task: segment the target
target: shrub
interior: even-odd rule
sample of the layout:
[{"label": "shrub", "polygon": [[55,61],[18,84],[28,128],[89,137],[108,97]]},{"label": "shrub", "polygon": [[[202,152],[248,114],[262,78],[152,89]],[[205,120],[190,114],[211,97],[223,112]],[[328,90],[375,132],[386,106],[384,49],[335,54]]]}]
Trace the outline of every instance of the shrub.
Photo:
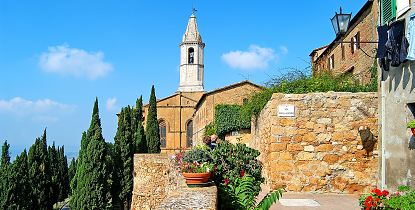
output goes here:
[{"label": "shrub", "polygon": [[191,163],[195,162],[195,161],[200,163],[207,162],[211,162],[211,155],[210,148],[205,145],[199,145],[189,150],[191,151],[186,152],[183,157],[183,161]]},{"label": "shrub", "polygon": [[[261,174],[262,168],[262,163],[256,159],[260,154],[260,152],[254,149],[248,147],[243,144],[237,144],[235,145],[223,140],[216,148],[212,150],[211,154],[212,160],[216,167],[214,178],[215,183],[219,186],[221,183],[228,182],[233,182],[243,174],[249,174],[253,177],[252,192],[252,196],[257,196],[262,188],[260,186],[264,179]],[[219,197],[219,203],[220,203],[226,206],[227,203],[225,199],[229,196],[226,191],[221,191]],[[229,207],[224,209],[231,209]]]}]

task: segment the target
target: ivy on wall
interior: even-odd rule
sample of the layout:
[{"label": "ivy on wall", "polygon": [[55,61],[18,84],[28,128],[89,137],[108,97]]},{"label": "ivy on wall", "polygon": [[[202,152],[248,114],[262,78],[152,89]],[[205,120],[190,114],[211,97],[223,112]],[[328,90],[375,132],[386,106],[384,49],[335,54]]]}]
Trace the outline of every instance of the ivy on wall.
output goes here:
[{"label": "ivy on wall", "polygon": [[247,114],[244,110],[241,105],[228,105],[220,104],[215,107],[215,112],[214,123],[216,128],[216,132],[219,136],[223,137],[226,133],[242,129],[247,129],[251,127],[251,116]]}]

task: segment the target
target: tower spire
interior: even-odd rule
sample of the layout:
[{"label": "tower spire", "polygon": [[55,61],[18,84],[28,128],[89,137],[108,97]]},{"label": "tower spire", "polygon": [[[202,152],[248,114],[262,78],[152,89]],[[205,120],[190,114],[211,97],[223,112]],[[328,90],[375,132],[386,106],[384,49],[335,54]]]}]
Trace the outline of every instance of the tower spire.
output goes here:
[{"label": "tower spire", "polygon": [[204,49],[205,45],[202,40],[202,38],[198,30],[195,14],[197,10],[193,7],[192,9],[192,13],[189,19],[186,30],[183,36],[182,41],[180,45],[181,54],[180,65],[180,84],[178,90],[180,92],[197,92],[204,91]]}]

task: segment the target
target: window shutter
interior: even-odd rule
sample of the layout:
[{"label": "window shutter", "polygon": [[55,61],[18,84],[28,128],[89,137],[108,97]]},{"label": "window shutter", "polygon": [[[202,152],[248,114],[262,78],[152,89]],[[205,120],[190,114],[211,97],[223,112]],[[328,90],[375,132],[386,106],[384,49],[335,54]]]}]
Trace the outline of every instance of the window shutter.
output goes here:
[{"label": "window shutter", "polygon": [[394,20],[396,16],[396,0],[381,0],[381,18],[383,26],[385,24],[386,24],[392,20]]}]

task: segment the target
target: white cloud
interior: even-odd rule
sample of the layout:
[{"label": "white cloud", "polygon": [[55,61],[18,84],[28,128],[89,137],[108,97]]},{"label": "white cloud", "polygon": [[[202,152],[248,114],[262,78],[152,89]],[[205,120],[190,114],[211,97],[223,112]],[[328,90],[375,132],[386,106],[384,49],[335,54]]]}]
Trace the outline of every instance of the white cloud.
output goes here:
[{"label": "white cloud", "polygon": [[226,63],[232,68],[245,70],[266,69],[271,61],[277,62],[279,58],[279,54],[286,54],[289,50],[285,47],[280,47],[280,52],[276,53],[274,49],[271,48],[261,47],[257,45],[250,45],[247,51],[231,51],[222,55],[222,60]]},{"label": "white cloud", "polygon": [[285,46],[281,46],[280,49],[280,53],[284,55],[288,53],[288,48]]},{"label": "white cloud", "polygon": [[117,100],[114,96],[114,98],[108,98],[106,102],[106,107],[108,111],[113,111],[116,107]]},{"label": "white cloud", "polygon": [[27,117],[34,120],[39,121],[56,121],[59,119],[55,116],[59,113],[72,111],[76,107],[69,105],[59,103],[50,99],[42,99],[34,101],[24,99],[20,97],[14,97],[13,99],[7,100],[0,99],[0,114],[2,113],[11,114],[17,117],[22,117],[26,118]]},{"label": "white cloud", "polygon": [[46,72],[60,74],[65,75],[69,75],[77,77],[85,77],[89,79],[95,79],[107,75],[113,68],[112,64],[104,61],[104,53],[100,52],[88,52],[82,49],[72,48],[65,44],[61,45],[49,47],[47,52],[43,52],[40,57],[39,61],[39,65],[42,70]]}]

